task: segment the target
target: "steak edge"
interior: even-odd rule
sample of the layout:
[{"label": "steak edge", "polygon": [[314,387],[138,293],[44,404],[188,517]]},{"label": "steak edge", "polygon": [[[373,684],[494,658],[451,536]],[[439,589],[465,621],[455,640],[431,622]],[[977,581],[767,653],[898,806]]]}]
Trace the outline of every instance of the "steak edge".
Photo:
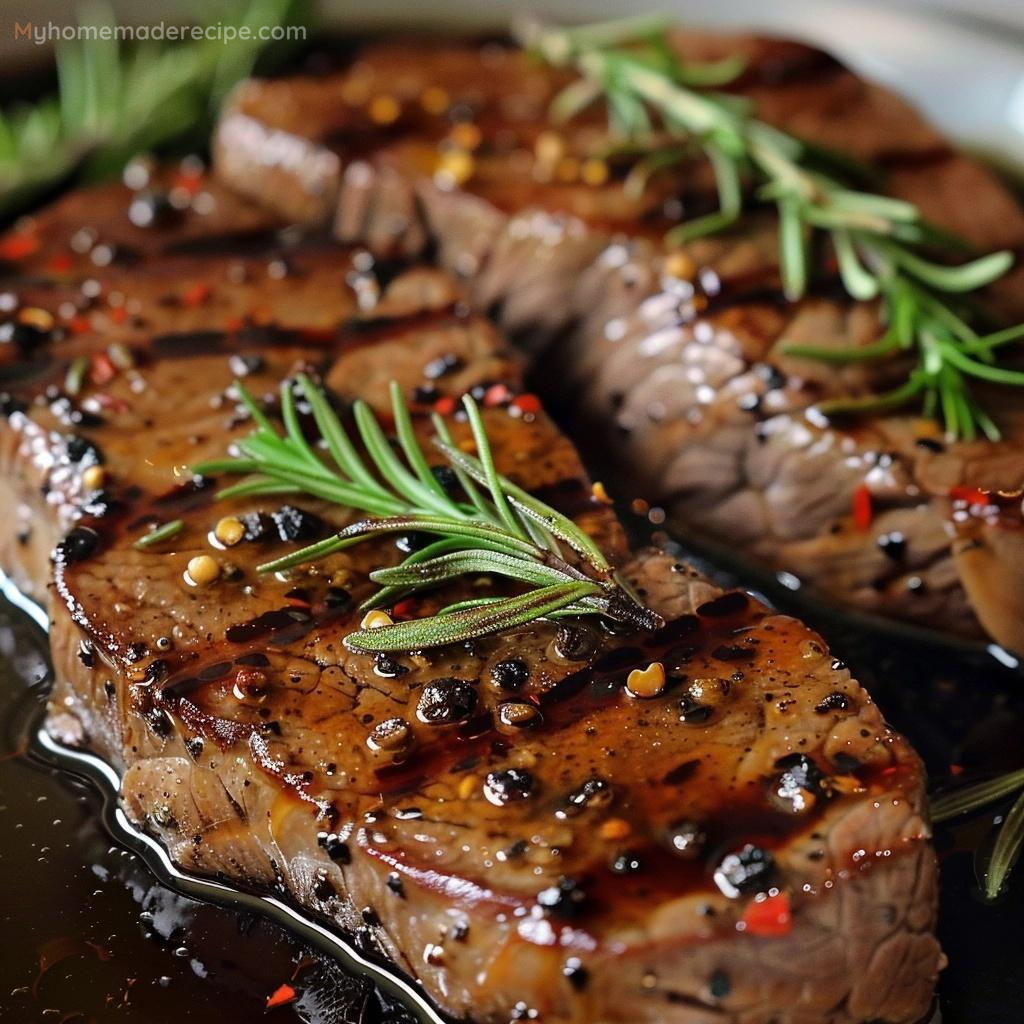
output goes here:
[{"label": "steak edge", "polygon": [[[0,353],[2,502],[8,523],[2,555],[6,571],[49,601],[56,679],[48,726],[60,740],[94,749],[122,772],[122,802],[131,819],[160,838],[181,867],[287,897],[391,959],[452,1014],[498,1024],[532,1015],[551,1022],[911,1023],[925,1014],[942,957],[933,934],[937,884],[918,758],[815,633],[738,592],[725,593],[659,551],[629,552],[613,514],[595,498],[574,450],[541,411],[523,414],[507,399],[484,411],[499,469],[575,517],[669,624],[653,637],[540,622],[463,648],[377,659],[343,648],[373,568],[402,557],[393,544],[367,543],[283,580],[256,576],[255,564],[285,549],[269,498],[215,504],[212,485],[193,482],[183,467],[222,452],[250,426],[230,389],[238,373],[272,412],[277,383],[300,368],[319,375],[342,408],[359,396],[384,413],[388,381],[397,378],[425,431],[428,402],[495,385],[520,393],[518,361],[492,326],[466,309],[461,287],[429,267],[392,270],[360,253],[289,231],[205,181],[175,224],[142,232],[126,220],[133,196],[120,186],[71,195],[18,230],[38,243],[4,279],[14,323],[52,313],[56,329]],[[631,697],[622,686],[627,672],[660,659],[669,670],[670,687],[650,701]],[[285,495],[309,531],[337,528],[353,518],[346,510]],[[220,552],[208,540],[217,518],[232,512],[255,524],[252,539]],[[203,552],[221,561],[221,578],[204,589],[183,580],[188,559]],[[176,518],[185,524],[177,537],[142,552],[133,543],[151,524]],[[526,729],[507,725],[507,704],[532,709]],[[71,395],[68,374],[85,358],[88,369]],[[109,246],[119,258],[97,267],[96,246]],[[90,487],[86,473],[99,464],[103,488]],[[426,595],[417,615],[444,602]],[[90,230],[90,248],[71,244]],[[467,426],[450,418],[458,441]]]},{"label": "steak edge", "polygon": [[[730,232],[685,246],[683,260],[666,258],[660,234],[686,214],[699,215],[715,205],[713,181],[700,165],[660,174],[640,200],[626,197],[619,177],[598,185],[564,182],[534,156],[549,100],[565,79],[498,45],[440,44],[428,50],[402,41],[368,46],[345,71],[326,77],[245,83],[226,106],[215,137],[216,172],[227,184],[292,218],[327,226],[342,240],[363,242],[379,253],[434,250],[441,265],[466,281],[474,307],[493,314],[513,337],[556,338],[538,364],[537,379],[558,381],[557,397],[576,396],[576,424],[639,494],[668,508],[672,525],[770,569],[794,575],[813,591],[843,604],[975,640],[990,637],[1012,650],[1024,650],[1024,549],[1019,492],[1024,476],[1022,413],[1012,393],[980,393],[1003,427],[1004,441],[948,443],[925,421],[910,415],[881,415],[852,424],[826,424],[806,410],[820,399],[890,387],[895,366],[871,375],[861,366],[839,370],[782,354],[782,341],[836,347],[867,344],[879,334],[875,305],[851,303],[828,281],[798,304],[781,301],[772,219],[752,217]],[[838,149],[885,172],[890,193],[916,202],[929,219],[983,249],[1024,249],[1024,214],[1009,192],[981,165],[957,153],[905,103],[805,46],[773,40],[688,33],[676,36],[683,57],[699,60],[740,53],[748,67],[734,89],[755,102],[762,117],[804,139]],[[460,129],[479,132],[471,177],[456,188],[445,177],[445,158]],[[1019,268],[991,289],[988,301],[999,316],[1024,318]],[[569,155],[592,148],[599,120],[556,129]],[[401,114],[384,128],[371,120],[372,98],[383,94],[398,98]],[[423,113],[423,98],[441,88],[452,103],[442,115]],[[872,509],[868,522],[853,513],[855,502]]]}]

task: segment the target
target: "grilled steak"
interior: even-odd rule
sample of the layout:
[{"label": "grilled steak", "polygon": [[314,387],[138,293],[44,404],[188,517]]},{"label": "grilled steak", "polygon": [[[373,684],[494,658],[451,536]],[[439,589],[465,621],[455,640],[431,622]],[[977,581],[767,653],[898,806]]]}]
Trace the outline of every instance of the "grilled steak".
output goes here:
[{"label": "grilled steak", "polygon": [[[558,381],[558,396],[575,395],[578,432],[592,436],[640,494],[668,507],[674,528],[720,543],[845,605],[1024,650],[1024,546],[1019,491],[1024,479],[1024,419],[1013,395],[984,395],[1004,430],[1005,441],[947,444],[931,423],[908,415],[881,415],[849,425],[806,413],[817,400],[889,387],[902,367],[837,369],[782,355],[781,341],[835,347],[868,344],[881,333],[875,305],[851,302],[828,280],[798,304],[781,300],[773,217],[747,217],[741,227],[667,256],[661,240],[665,227],[714,208],[716,200],[708,169],[691,165],[655,176],[642,198],[629,198],[614,167],[580,165],[602,126],[586,120],[555,135],[543,121],[547,103],[564,79],[496,45],[432,47],[395,43],[368,47],[347,70],[328,77],[249,83],[240,88],[222,116],[216,140],[216,171],[232,186],[295,219],[324,226],[385,253],[435,248],[441,264],[467,281],[475,308],[494,313],[508,332],[531,339],[560,338],[537,368],[537,379]],[[748,67],[734,89],[755,102],[763,118],[812,142],[836,148],[883,171],[892,194],[915,201],[929,219],[985,250],[1024,247],[1024,214],[990,172],[953,150],[904,103],[816,52],[795,44],[746,38],[680,35],[682,54],[698,60],[740,52]],[[991,289],[987,301],[998,316],[1024,318],[1019,269]],[[382,126],[374,98],[398,100],[397,117]],[[453,144],[471,148],[472,158],[452,157]]]},{"label": "grilled steak", "polygon": [[[97,751],[122,771],[122,799],[129,817],[159,837],[182,867],[284,895],[394,960],[451,1014],[479,1021],[839,1024],[870,1021],[911,1024],[926,1011],[942,956],[934,937],[936,865],[928,840],[921,763],[816,634],[737,591],[725,593],[659,551],[630,552],[610,509],[595,499],[573,448],[532,401],[520,400],[519,368],[493,327],[468,311],[459,287],[436,270],[375,264],[365,253],[285,230],[210,183],[189,182],[190,205],[164,226],[134,227],[127,215],[143,197],[118,186],[70,196],[0,241],[6,257],[0,442],[5,568],[39,596],[49,592],[56,679],[48,726],[61,740]],[[402,557],[394,542],[366,543],[283,579],[257,576],[255,564],[353,518],[350,510],[288,495],[215,503],[213,481],[192,479],[185,466],[222,452],[251,426],[230,387],[238,374],[272,408],[278,382],[299,368],[320,376],[342,411],[357,396],[385,411],[388,381],[397,377],[424,428],[424,411],[479,386],[498,396],[484,412],[499,468],[570,515],[598,541],[667,625],[654,635],[543,621],[457,648],[376,658],[347,651],[341,640],[359,621],[355,605],[372,590],[367,571]],[[665,691],[644,699],[623,688],[627,673],[657,660],[668,670]],[[246,524],[245,540],[223,551],[211,545],[211,529],[229,511]],[[219,560],[221,575],[199,588],[182,577],[189,559],[203,552]],[[150,525],[181,518],[182,532],[143,551],[133,545]],[[413,614],[428,614],[443,598],[425,595]],[[457,440],[468,426],[449,416]]]}]

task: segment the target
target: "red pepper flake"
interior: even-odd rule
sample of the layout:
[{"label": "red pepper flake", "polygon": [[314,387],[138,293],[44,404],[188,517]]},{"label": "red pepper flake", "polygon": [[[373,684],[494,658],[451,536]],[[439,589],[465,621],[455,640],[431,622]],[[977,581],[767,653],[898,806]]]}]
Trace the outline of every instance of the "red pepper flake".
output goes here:
[{"label": "red pepper flake", "polygon": [[126,321],[127,315],[127,311],[125,307],[119,307],[110,311],[110,318],[113,323],[118,324],[122,324]]},{"label": "red pepper flake", "polygon": [[8,236],[0,241],[0,259],[9,260],[19,260],[31,255],[39,249],[39,240],[35,235],[21,233]]},{"label": "red pepper flake", "polygon": [[229,333],[236,333],[242,330],[244,323],[243,318],[236,316],[228,318],[228,319],[225,323],[225,330]]},{"label": "red pepper flake", "polygon": [[418,602],[410,598],[398,601],[392,608],[391,615],[393,619],[408,619],[414,616],[418,606]]},{"label": "red pepper flake", "polygon": [[47,265],[50,271],[56,273],[64,273],[70,271],[73,267],[73,261],[71,256],[67,254],[59,254],[50,259]]},{"label": "red pepper flake", "polygon": [[451,415],[456,410],[456,402],[454,398],[450,396],[443,396],[435,402],[433,407],[434,411],[443,416]]},{"label": "red pepper flake", "polygon": [[296,991],[290,984],[284,983],[279,986],[268,998],[266,1003],[267,1009],[272,1009],[293,1002],[297,997]]},{"label": "red pepper flake", "polygon": [[93,383],[98,386],[103,386],[111,382],[117,374],[117,368],[106,353],[97,353],[92,356],[90,377]]},{"label": "red pepper flake", "polygon": [[781,937],[789,934],[792,927],[792,918],[788,894],[780,892],[775,894],[760,894],[747,905],[741,918],[742,930],[748,934],[766,937]]},{"label": "red pepper flake", "polygon": [[328,344],[334,342],[338,336],[337,328],[330,328],[306,328],[299,331],[299,336],[305,341],[315,344]]},{"label": "red pepper flake", "polygon": [[512,393],[508,386],[501,384],[494,384],[487,388],[483,400],[484,407],[494,407],[502,405],[508,402],[512,397]]},{"label": "red pepper flake", "polygon": [[194,195],[200,190],[202,183],[202,176],[201,172],[188,172],[184,171],[177,174],[174,178],[172,184],[172,189],[182,189],[190,195]]},{"label": "red pepper flake", "polygon": [[862,532],[867,532],[870,528],[873,516],[871,493],[866,484],[861,484],[854,492],[852,503],[852,510],[853,518],[856,528]]},{"label": "red pepper flake", "polygon": [[950,488],[949,495],[952,500],[964,502],[969,505],[988,505],[991,501],[988,493],[980,489],[967,486],[958,485]]},{"label": "red pepper flake", "polygon": [[538,396],[531,394],[521,394],[512,401],[510,408],[511,411],[517,411],[519,415],[533,415],[538,413],[542,410],[542,406]]},{"label": "red pepper flake", "polygon": [[72,317],[68,324],[71,331],[76,334],[82,334],[90,331],[90,324],[88,318],[83,315],[77,315]]},{"label": "red pepper flake", "polygon": [[183,301],[186,306],[192,307],[196,307],[201,305],[207,301],[210,295],[210,289],[207,284],[200,282],[187,289],[183,296]]},{"label": "red pepper flake", "polygon": [[131,407],[125,400],[108,394],[103,391],[94,395],[96,402],[103,408],[110,411],[118,413],[126,413],[130,411]]}]

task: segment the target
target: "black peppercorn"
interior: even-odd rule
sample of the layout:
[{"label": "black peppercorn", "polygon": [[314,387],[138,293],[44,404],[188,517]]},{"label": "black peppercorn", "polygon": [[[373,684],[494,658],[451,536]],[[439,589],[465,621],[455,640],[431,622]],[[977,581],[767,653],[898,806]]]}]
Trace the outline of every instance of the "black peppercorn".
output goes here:
[{"label": "black peppercorn", "polygon": [[477,702],[477,691],[469,681],[448,677],[430,682],[423,687],[417,706],[417,716],[423,722],[434,725],[455,723],[464,720],[470,716],[475,709]]},{"label": "black peppercorn", "polygon": [[533,795],[535,785],[533,776],[524,769],[514,768],[490,772],[485,779],[484,791],[486,798],[492,803],[499,806],[515,801],[525,800]]}]

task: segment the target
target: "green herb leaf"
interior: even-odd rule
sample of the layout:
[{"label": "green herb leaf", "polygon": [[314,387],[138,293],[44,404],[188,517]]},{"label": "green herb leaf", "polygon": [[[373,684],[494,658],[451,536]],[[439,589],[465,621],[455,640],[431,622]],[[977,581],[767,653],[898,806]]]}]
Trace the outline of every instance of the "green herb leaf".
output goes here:
[{"label": "green herb leaf", "polygon": [[[283,572],[327,557],[368,539],[401,532],[428,534],[438,538],[396,566],[376,569],[369,577],[382,588],[362,605],[376,608],[407,593],[448,584],[470,574],[500,576],[533,589],[524,594],[498,598],[486,608],[475,599],[437,617],[354,634],[353,645],[376,650],[435,646],[478,636],[570,608],[581,614],[602,614],[647,629],[658,629],[662,619],[640,605],[635,595],[614,573],[599,547],[575,523],[498,474],[480,410],[468,395],[463,402],[479,457],[470,456],[454,446],[445,422],[435,415],[433,446],[444,456],[459,483],[464,500],[451,496],[435,476],[397,383],[391,385],[391,405],[400,456],[366,403],[355,402],[353,413],[362,454],[324,394],[307,376],[301,375],[280,387],[280,413],[283,435],[243,385],[236,383],[239,399],[254,422],[254,430],[236,444],[238,456],[196,465],[194,472],[205,475],[240,473],[248,479],[218,493],[224,499],[288,492],[304,493],[374,517],[355,522],[333,535],[258,566],[259,572]],[[306,438],[296,407],[296,392],[309,403],[322,446]],[[324,447],[334,466],[318,453]]]},{"label": "green herb leaf", "polygon": [[956,266],[933,259],[935,247],[961,248],[957,241],[926,223],[918,207],[910,202],[861,190],[871,176],[849,159],[797,139],[757,118],[747,100],[709,90],[726,83],[737,68],[684,64],[674,53],[668,27],[655,21],[630,19],[567,30],[532,23],[522,41],[543,59],[559,67],[572,66],[580,75],[556,100],[557,115],[571,117],[600,98],[605,101],[621,152],[631,151],[638,159],[623,188],[634,198],[656,172],[702,151],[713,167],[720,209],[670,229],[665,238],[668,245],[682,245],[735,224],[742,213],[741,183],[748,180],[757,199],[775,204],[778,216],[779,268],[785,295],[795,302],[804,296],[814,271],[809,258],[817,231],[831,237],[843,286],[858,301],[880,300],[886,327],[877,343],[844,354],[814,346],[788,349],[791,354],[838,363],[889,358],[905,350],[918,356],[905,384],[879,396],[821,403],[822,412],[861,414],[893,409],[919,398],[926,415],[941,415],[950,436],[999,438],[998,428],[971,392],[972,378],[1012,387],[1024,386],[1024,373],[995,366],[995,348],[1024,337],[1024,326],[979,339],[968,317],[948,296],[974,292],[1003,276],[1013,263],[1012,254],[1000,251]]},{"label": "green herb leaf", "polygon": [[177,535],[185,528],[182,520],[177,519],[156,527],[136,540],[132,546],[137,550],[145,550]]},{"label": "green herb leaf", "polygon": [[460,609],[427,619],[413,620],[373,629],[358,630],[345,637],[345,645],[351,649],[368,652],[410,651],[443,646],[519,627],[565,607],[581,598],[600,591],[597,583],[571,582],[542,587],[529,593],[468,608],[463,604]]}]

